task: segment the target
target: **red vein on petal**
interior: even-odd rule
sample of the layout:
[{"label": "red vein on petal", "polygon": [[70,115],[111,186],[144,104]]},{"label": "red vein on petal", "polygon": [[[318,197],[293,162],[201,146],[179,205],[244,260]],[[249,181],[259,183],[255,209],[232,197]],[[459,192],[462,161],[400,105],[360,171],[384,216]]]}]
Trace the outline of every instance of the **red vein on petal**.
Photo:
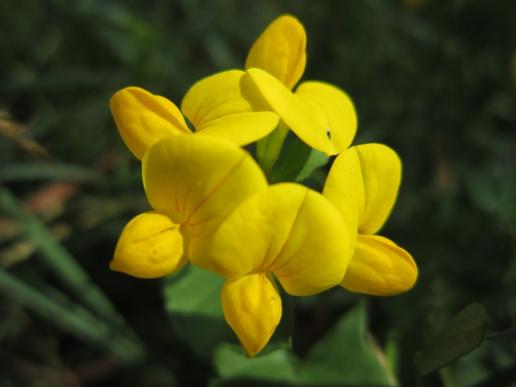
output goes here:
[{"label": "red vein on petal", "polygon": [[306,197],[308,191],[306,189],[303,196],[303,198],[291,226],[290,231],[283,244],[279,252],[269,265],[270,266],[270,270],[274,272],[276,271],[288,263],[293,257],[291,257],[286,261],[280,264],[279,267],[273,268],[274,264],[277,259],[281,256],[289,241],[291,240],[294,228],[295,228],[299,220],[299,216],[304,205],[305,205]]},{"label": "red vein on petal", "polygon": [[212,197],[229,178],[241,165],[247,156],[244,154],[236,164],[230,169],[226,175],[222,177],[220,181],[209,191],[205,197],[201,199],[199,203],[195,206],[185,222],[188,223],[195,213]]}]

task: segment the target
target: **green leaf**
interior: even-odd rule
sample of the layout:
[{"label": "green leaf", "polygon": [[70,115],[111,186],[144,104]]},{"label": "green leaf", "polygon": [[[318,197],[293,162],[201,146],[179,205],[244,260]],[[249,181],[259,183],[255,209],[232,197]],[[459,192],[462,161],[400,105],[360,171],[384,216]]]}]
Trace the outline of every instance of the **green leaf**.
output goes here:
[{"label": "green leaf", "polygon": [[396,385],[393,377],[385,364],[385,360],[382,353],[367,335],[366,326],[366,312],[364,304],[360,304],[340,319],[329,333],[310,350],[305,359],[299,360],[283,345],[267,347],[263,352],[254,358],[247,358],[238,347],[225,345],[216,349],[214,361],[215,367],[221,379],[214,382],[211,386],[236,386],[240,385],[281,386],[372,386],[379,387]]},{"label": "green leaf", "polygon": [[225,341],[235,342],[235,336],[224,320],[220,299],[220,293],[223,283],[223,278],[214,273],[189,265],[177,275],[166,278],[164,286],[164,292],[166,304],[166,309],[170,316],[173,328],[183,340],[187,342],[198,355],[209,357],[217,345]]},{"label": "green leaf", "polygon": [[214,364],[218,374],[225,379],[256,379],[262,381],[288,381],[292,382],[296,379],[295,359],[291,353],[287,348],[281,347],[274,349],[270,348],[266,348],[264,352],[255,357],[247,357],[239,346],[225,344],[218,347],[215,353],[214,360]]},{"label": "green leaf", "polygon": [[481,344],[486,334],[488,322],[488,317],[485,308],[479,304],[474,303],[467,306],[449,320],[431,345],[424,349],[416,353],[415,363],[420,373],[424,375],[441,368],[470,352]]},{"label": "green leaf", "polygon": [[328,161],[328,157],[322,153],[309,147],[295,136],[291,141],[287,142],[282,151],[280,157],[269,175],[269,179],[271,183],[275,183],[285,181],[293,181],[300,182],[308,178],[316,169],[325,165]]},{"label": "green leaf", "polygon": [[380,349],[373,343],[366,330],[366,311],[365,304],[361,303],[341,318],[330,332],[310,350],[300,368],[300,377],[303,382],[316,383],[338,383],[338,385],[360,385],[391,386],[396,385],[392,374],[386,365],[386,361]]},{"label": "green leaf", "polygon": [[294,181],[300,182],[305,180],[309,178],[315,170],[325,165],[328,161],[328,157],[324,153],[314,150],[312,150],[309,155],[305,163],[295,178]]}]

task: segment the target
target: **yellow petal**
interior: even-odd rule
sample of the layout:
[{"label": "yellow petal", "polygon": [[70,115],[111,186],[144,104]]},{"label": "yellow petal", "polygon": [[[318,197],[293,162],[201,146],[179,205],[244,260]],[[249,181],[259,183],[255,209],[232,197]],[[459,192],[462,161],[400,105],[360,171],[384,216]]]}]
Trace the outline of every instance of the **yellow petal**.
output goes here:
[{"label": "yellow petal", "polygon": [[275,286],[269,277],[264,273],[253,274],[230,280],[226,280],[221,293],[221,298],[224,315],[226,320],[238,337],[247,354],[252,357],[262,350],[268,342],[275,330],[281,318],[282,311],[281,298]]},{"label": "yellow petal", "polygon": [[247,152],[228,142],[208,136],[191,136],[183,135],[163,140],[152,147],[143,159],[143,173],[144,185],[149,202],[154,209],[167,215],[176,223],[181,224],[183,234],[191,237],[190,244],[189,257],[195,264],[197,259],[195,251],[196,245],[205,243],[201,240],[209,237],[212,232],[225,217],[246,198],[267,185],[263,172]]},{"label": "yellow petal", "polygon": [[358,224],[365,201],[365,198],[360,161],[354,146],[346,150],[337,156],[328,174],[323,190],[323,195],[338,209],[345,219],[350,219],[356,227],[353,239],[356,239],[358,228]]},{"label": "yellow petal", "polygon": [[292,89],[301,77],[304,71],[306,63],[306,34],[303,26],[295,17],[288,15],[283,15],[273,21],[258,38],[250,49],[246,62],[246,68],[256,67],[265,70],[283,83],[287,88]]},{"label": "yellow petal", "polygon": [[387,146],[380,144],[366,144],[355,147],[360,161],[365,193],[365,204],[359,222],[359,232],[365,234],[374,234],[378,232],[387,219],[394,205],[397,195],[401,180],[401,162],[396,152]]},{"label": "yellow petal", "polygon": [[297,184],[285,183],[272,186],[255,194],[234,210],[216,232],[210,250],[211,267],[226,277],[232,278],[258,271],[273,271],[287,292],[294,295],[306,295],[318,293],[340,283],[352,254],[354,243],[350,236],[351,230],[357,226],[347,224],[332,205],[322,195]]},{"label": "yellow petal", "polygon": [[194,126],[197,134],[218,137],[232,142],[240,146],[249,144],[265,136],[273,130],[278,124],[279,119],[276,114],[272,112],[252,83],[246,73],[240,70],[228,70],[205,78],[194,84],[184,97],[181,107],[184,114]]},{"label": "yellow petal", "polygon": [[181,269],[186,262],[183,252],[183,239],[179,231],[179,226],[175,224],[165,215],[155,212],[145,212],[133,218],[125,227],[122,232],[115,249],[114,257],[110,264],[111,270],[123,272],[137,278],[156,278],[165,276]]},{"label": "yellow petal", "polygon": [[194,84],[188,91],[182,101],[181,105],[181,109],[183,113],[195,127],[197,131],[201,130],[211,121],[232,114],[251,112],[253,111],[253,106],[248,99],[243,97],[241,83],[246,74],[243,70],[227,70],[204,78]]},{"label": "yellow petal", "polygon": [[342,284],[343,287],[351,291],[382,296],[395,295],[406,291],[413,287],[418,277],[418,269],[411,255],[405,250],[388,239],[380,236],[372,235],[359,235],[354,255],[350,263]]},{"label": "yellow petal", "polygon": [[181,106],[181,110],[194,126],[197,131],[202,130],[205,125],[211,121],[229,114],[232,114],[252,111],[252,106],[241,94],[240,84],[241,80],[246,73],[240,70],[227,70],[204,78],[194,84],[188,91],[182,101]]},{"label": "yellow petal", "polygon": [[395,151],[383,144],[365,144],[350,148],[339,155],[336,159],[331,169],[325,184],[324,195],[347,216],[351,216],[352,212],[357,211],[359,232],[363,234],[375,234],[383,226],[394,205],[401,180],[401,162]]},{"label": "yellow petal", "polygon": [[327,134],[327,129],[329,125],[329,121],[320,108],[304,98],[296,95],[275,78],[263,70],[256,68],[250,68],[247,71],[256,86],[259,90],[262,96],[270,106],[296,135],[304,142],[313,148],[330,155],[336,154],[337,152]]},{"label": "yellow petal", "polygon": [[208,122],[200,131],[196,132],[197,135],[206,135],[221,138],[229,141],[237,145],[241,146],[249,144],[258,140],[270,133],[278,124],[279,118],[275,113],[269,112],[251,112],[249,113],[240,113],[224,116]]},{"label": "yellow petal", "polygon": [[323,111],[328,120],[328,134],[335,149],[340,153],[349,147],[355,135],[357,126],[357,118],[355,109],[351,100],[346,93],[334,86],[326,83],[313,81],[311,82],[303,82],[296,90],[295,94],[301,96],[319,106]]},{"label": "yellow petal", "polygon": [[112,96],[110,103],[111,110],[116,124],[123,140],[134,155],[140,160],[148,148],[153,144],[163,138],[180,133],[190,133],[190,132],[179,110],[172,102],[161,96],[154,95],[143,89],[136,87],[128,87],[119,91]]}]

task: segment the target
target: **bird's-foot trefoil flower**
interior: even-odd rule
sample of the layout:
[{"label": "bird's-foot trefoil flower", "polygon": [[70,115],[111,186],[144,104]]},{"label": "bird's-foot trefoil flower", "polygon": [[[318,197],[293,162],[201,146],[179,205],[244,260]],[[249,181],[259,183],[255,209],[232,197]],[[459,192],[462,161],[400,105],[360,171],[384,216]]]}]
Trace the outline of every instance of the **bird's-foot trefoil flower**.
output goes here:
[{"label": "bird's-foot trefoil flower", "polygon": [[[203,257],[205,246],[218,226],[244,199],[267,186],[264,174],[248,153],[231,143],[207,136],[176,135],[170,138],[159,141],[147,151],[142,161],[143,182],[147,198],[153,210],[139,215],[132,219],[123,230],[116,247],[113,259],[110,266],[113,270],[124,272],[133,276],[143,278],[156,278],[170,274],[180,269],[189,259],[194,263]],[[207,268],[201,260],[201,266]]]},{"label": "bird's-foot trefoil flower", "polygon": [[[169,100],[136,87],[123,88],[111,98],[111,110],[122,138],[133,154],[141,161],[143,184],[151,210],[136,216],[125,226],[118,241],[110,268],[141,278],[157,278],[176,272],[188,262],[218,274],[225,279],[220,295],[224,317],[239,339],[246,353],[253,357],[267,344],[281,319],[282,303],[278,288],[293,296],[310,296],[339,285],[351,291],[379,295],[394,295],[410,289],[417,279],[418,269],[411,255],[389,239],[376,235],[385,222],[394,205],[401,179],[401,161],[393,150],[381,144],[369,144],[349,147],[356,132],[357,120],[353,104],[347,94],[335,86],[320,81],[300,82],[306,63],[306,33],[300,22],[288,14],[273,21],[258,38],[249,51],[244,70],[229,70],[205,78],[193,85],[183,98],[180,109]],[[311,147],[328,155],[338,154],[328,175],[322,194],[296,183],[285,183],[269,186],[264,173],[248,152],[239,148],[269,135],[269,143],[276,143],[272,157],[263,162],[258,143],[256,155],[266,170],[274,164],[289,129]],[[304,159],[293,155],[295,161]]]},{"label": "bird's-foot trefoil flower", "polygon": [[407,251],[388,239],[376,234],[386,221],[395,203],[401,179],[401,162],[397,154],[390,148],[384,145],[372,143],[351,147],[337,157],[328,175],[324,188],[323,193],[339,210],[345,218],[354,219],[358,227],[354,232],[357,241],[355,251],[341,285],[351,291],[383,296],[399,294],[412,288],[418,276],[418,269],[412,257]]},{"label": "bird's-foot trefoil flower", "polygon": [[290,183],[281,183],[260,191],[247,199],[231,213],[214,234],[205,265],[226,278],[221,297],[225,318],[239,338],[247,354],[253,356],[263,348],[269,340],[281,318],[281,300],[273,278],[273,274],[286,292],[296,296],[306,296],[316,294],[341,283],[353,251],[356,225],[351,219],[346,219],[324,196],[301,185]]},{"label": "bird's-foot trefoil flower", "polygon": [[265,99],[272,109],[279,115],[286,127],[290,128],[300,139],[308,145],[328,155],[338,154],[347,148],[351,143],[356,131],[357,121],[356,113],[352,101],[345,92],[330,84],[316,81],[302,82],[294,92],[291,91],[300,79],[304,71],[306,63],[306,34],[303,26],[297,19],[289,15],[283,15],[272,22],[258,38],[250,49],[246,62],[247,72],[260,92],[259,97]]},{"label": "bird's-foot trefoil flower", "polygon": [[[181,110],[171,101],[161,96],[153,94],[139,87],[127,87],[114,94],[110,103],[113,116],[122,138],[130,150],[138,159],[142,159],[147,149],[161,139],[178,134],[188,134],[205,135],[222,138],[241,146],[251,143],[267,135],[278,125],[278,116],[267,107],[260,111],[242,95],[253,95],[257,92],[247,89],[255,86],[242,80],[248,77],[245,72],[238,70],[229,70],[204,78],[192,86],[186,94],[181,103]],[[252,101],[263,106],[263,102],[256,95]],[[185,116],[194,128],[193,133],[184,119]]]}]

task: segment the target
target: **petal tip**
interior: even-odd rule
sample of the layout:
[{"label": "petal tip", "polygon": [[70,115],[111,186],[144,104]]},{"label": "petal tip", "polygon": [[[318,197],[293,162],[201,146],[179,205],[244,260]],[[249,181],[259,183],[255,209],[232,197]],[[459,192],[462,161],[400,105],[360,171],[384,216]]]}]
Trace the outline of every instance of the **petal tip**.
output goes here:
[{"label": "petal tip", "polygon": [[113,259],[109,265],[111,270],[124,273],[139,278],[159,278],[180,270],[186,262],[183,252],[183,239],[177,227],[172,223],[168,217],[156,212],[146,212],[136,216],[125,226],[116,245]]},{"label": "petal tip", "polygon": [[363,293],[379,296],[392,296],[400,294],[410,290],[416,283],[419,275],[417,266],[412,256],[404,249],[388,239],[377,235],[359,235],[356,249],[347,272],[340,286],[354,292]]},{"label": "petal tip", "polygon": [[248,357],[252,357],[261,351],[268,343],[281,319],[282,309],[280,296],[275,286],[266,273],[248,275],[232,280],[226,280],[221,295],[222,305],[225,319],[238,337]]}]

